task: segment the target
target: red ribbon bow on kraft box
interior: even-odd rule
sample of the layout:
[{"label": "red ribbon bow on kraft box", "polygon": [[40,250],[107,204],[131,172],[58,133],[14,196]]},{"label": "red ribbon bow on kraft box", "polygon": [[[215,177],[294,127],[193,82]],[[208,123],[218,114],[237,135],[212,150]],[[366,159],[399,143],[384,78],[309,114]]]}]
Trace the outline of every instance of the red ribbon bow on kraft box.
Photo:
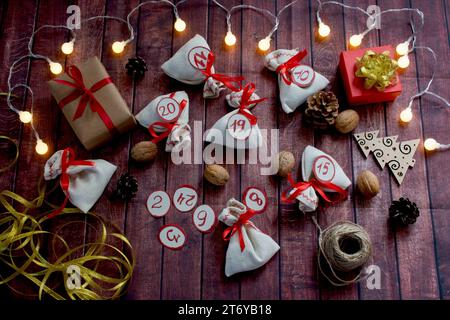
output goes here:
[{"label": "red ribbon bow on kraft box", "polygon": [[126,132],[135,126],[136,122],[127,105],[102,64],[97,57],[92,57],[82,64],[68,67],[65,73],[61,76],[48,82],[50,87],[51,92],[69,123],[77,136],[86,149],[91,150],[102,145],[113,138],[113,137]]}]

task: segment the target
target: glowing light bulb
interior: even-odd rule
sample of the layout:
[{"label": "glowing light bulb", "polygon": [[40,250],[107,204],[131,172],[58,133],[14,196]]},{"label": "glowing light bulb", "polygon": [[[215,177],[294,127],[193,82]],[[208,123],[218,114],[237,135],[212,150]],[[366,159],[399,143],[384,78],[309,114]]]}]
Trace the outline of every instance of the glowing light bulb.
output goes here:
[{"label": "glowing light bulb", "polygon": [[429,151],[432,151],[439,148],[440,144],[434,139],[433,138],[429,138],[425,140],[424,145],[425,149]]},{"label": "glowing light bulb", "polygon": [[349,40],[349,43],[351,47],[355,48],[360,46],[363,38],[363,36],[359,34],[355,35],[352,35]]},{"label": "glowing light bulb", "polygon": [[319,27],[318,32],[320,37],[325,38],[329,36],[330,32],[331,31],[329,26],[321,22],[319,25]]},{"label": "glowing light bulb", "polygon": [[262,51],[267,51],[270,47],[270,41],[271,41],[270,37],[266,37],[266,38],[260,40],[258,44],[258,48]]},{"label": "glowing light bulb", "polygon": [[36,151],[39,155],[43,155],[47,153],[48,151],[48,145],[45,143],[40,139],[38,139],[36,145],[35,149]]},{"label": "glowing light bulb", "polygon": [[413,114],[411,108],[405,108],[400,114],[400,120],[405,123],[407,123],[411,121],[413,117]]},{"label": "glowing light bulb", "polygon": [[61,50],[64,54],[68,55],[72,53],[74,48],[74,44],[71,40],[70,42],[66,42],[62,44],[61,49]]},{"label": "glowing light bulb", "polygon": [[181,32],[185,30],[186,29],[186,25],[185,20],[184,22],[181,18],[177,18],[174,24],[174,27],[176,31]]},{"label": "glowing light bulb", "polygon": [[32,114],[30,112],[26,111],[20,111],[19,114],[19,118],[22,123],[30,123],[32,120]]},{"label": "glowing light bulb", "polygon": [[112,49],[114,53],[119,54],[123,52],[126,45],[125,41],[117,41],[112,44]]},{"label": "glowing light bulb", "polygon": [[398,62],[398,66],[403,69],[407,68],[409,66],[410,62],[410,61],[407,55],[403,55],[405,56],[400,57],[397,62]]},{"label": "glowing light bulb", "polygon": [[408,54],[409,50],[409,42],[407,41],[399,44],[398,44],[396,48],[396,52],[399,56],[403,56]]},{"label": "glowing light bulb", "polygon": [[51,73],[56,75],[61,73],[63,69],[61,64],[56,62],[50,62],[49,64]]},{"label": "glowing light bulb", "polygon": [[226,35],[224,40],[226,45],[229,46],[234,46],[236,43],[236,36],[230,31],[228,31]]}]

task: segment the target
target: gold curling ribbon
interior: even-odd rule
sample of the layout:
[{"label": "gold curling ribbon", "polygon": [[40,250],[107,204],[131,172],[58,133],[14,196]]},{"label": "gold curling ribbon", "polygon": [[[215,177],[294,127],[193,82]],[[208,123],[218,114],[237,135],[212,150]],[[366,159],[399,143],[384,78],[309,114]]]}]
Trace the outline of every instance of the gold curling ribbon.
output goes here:
[{"label": "gold curling ribbon", "polygon": [[19,155],[19,148],[17,143],[11,138],[6,136],[1,136],[0,134],[0,140],[5,140],[14,145],[15,149],[15,155],[13,160],[8,164],[0,169],[0,173],[1,173],[11,168],[17,162]]},{"label": "gold curling ribbon", "polygon": [[379,91],[384,91],[388,87],[396,83],[396,72],[398,65],[396,61],[390,57],[390,52],[386,51],[379,54],[371,50],[369,50],[361,57],[356,58],[356,65],[357,69],[355,73],[356,77],[364,78],[364,85],[365,89],[370,89],[374,87]]},{"label": "gold curling ribbon", "polygon": [[[56,300],[75,299],[116,299],[123,295],[130,280],[135,266],[135,259],[132,247],[128,239],[119,232],[108,232],[108,226],[113,229],[119,229],[92,212],[85,214],[76,208],[65,208],[61,214],[51,220],[79,215],[87,219],[93,219],[99,231],[94,241],[71,248],[68,242],[61,235],[45,230],[44,225],[49,220],[47,216],[53,209],[33,217],[30,212],[41,207],[44,203],[53,208],[58,207],[44,200],[54,189],[46,194],[46,185],[41,179],[38,185],[38,197],[30,201],[19,195],[7,190],[0,192],[0,203],[7,211],[0,214],[0,272],[0,285],[7,284],[13,291],[23,294],[11,285],[11,281],[17,278],[22,277],[32,282],[38,289],[38,298],[42,299],[45,293]],[[68,286],[68,273],[69,266],[77,266],[80,271],[80,285],[74,288]],[[48,238],[52,237],[53,255],[57,257],[51,262],[42,255],[43,237]],[[58,285],[56,289],[50,285],[50,278],[55,275],[62,277],[65,286]],[[85,221],[74,220],[59,226],[58,231],[73,223],[89,224]],[[57,256],[55,248],[56,240],[61,244],[65,252]],[[101,272],[103,266],[108,263],[108,271],[114,271],[115,276],[108,275]],[[11,202],[19,204],[25,209],[21,212],[15,209]],[[72,258],[81,252],[82,256]],[[4,276],[5,269],[8,269],[8,274]]]}]

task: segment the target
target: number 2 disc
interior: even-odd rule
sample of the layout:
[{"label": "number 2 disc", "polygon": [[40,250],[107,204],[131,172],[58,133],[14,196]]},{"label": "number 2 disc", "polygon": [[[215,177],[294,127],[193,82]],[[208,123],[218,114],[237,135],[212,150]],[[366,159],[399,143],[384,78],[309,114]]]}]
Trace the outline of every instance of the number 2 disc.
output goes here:
[{"label": "number 2 disc", "polygon": [[170,198],[168,194],[164,191],[160,190],[161,191],[156,191],[150,194],[147,200],[147,208],[149,212],[153,217],[158,218],[165,216],[169,210],[170,206]]},{"label": "number 2 disc", "polygon": [[267,196],[265,192],[256,187],[249,187],[244,191],[243,196],[243,202],[247,207],[248,208],[258,213],[262,212],[266,209],[268,201],[267,200]]},{"label": "number 2 disc", "polygon": [[194,225],[196,229],[203,233],[209,233],[213,231],[217,223],[217,219],[213,209],[208,205],[205,204],[198,207],[197,207],[192,216],[192,220]]}]

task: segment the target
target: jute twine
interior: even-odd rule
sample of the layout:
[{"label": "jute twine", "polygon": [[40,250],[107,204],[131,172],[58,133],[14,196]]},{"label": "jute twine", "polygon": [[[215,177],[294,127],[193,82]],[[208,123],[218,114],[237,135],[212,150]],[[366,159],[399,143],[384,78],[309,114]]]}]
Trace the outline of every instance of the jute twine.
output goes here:
[{"label": "jute twine", "polygon": [[[363,272],[362,266],[366,264],[370,257],[372,252],[372,244],[369,236],[365,229],[359,225],[349,221],[339,221],[323,230],[322,230],[314,216],[312,218],[320,233],[319,236],[319,245],[318,264],[320,272],[327,278],[330,283],[336,286],[345,286],[357,282],[361,279]],[[357,270],[358,268],[362,268],[354,278],[348,280],[342,279],[336,272],[346,273]],[[321,257],[327,263],[331,273],[330,275],[323,271]],[[349,242],[353,248],[348,248]]]}]

